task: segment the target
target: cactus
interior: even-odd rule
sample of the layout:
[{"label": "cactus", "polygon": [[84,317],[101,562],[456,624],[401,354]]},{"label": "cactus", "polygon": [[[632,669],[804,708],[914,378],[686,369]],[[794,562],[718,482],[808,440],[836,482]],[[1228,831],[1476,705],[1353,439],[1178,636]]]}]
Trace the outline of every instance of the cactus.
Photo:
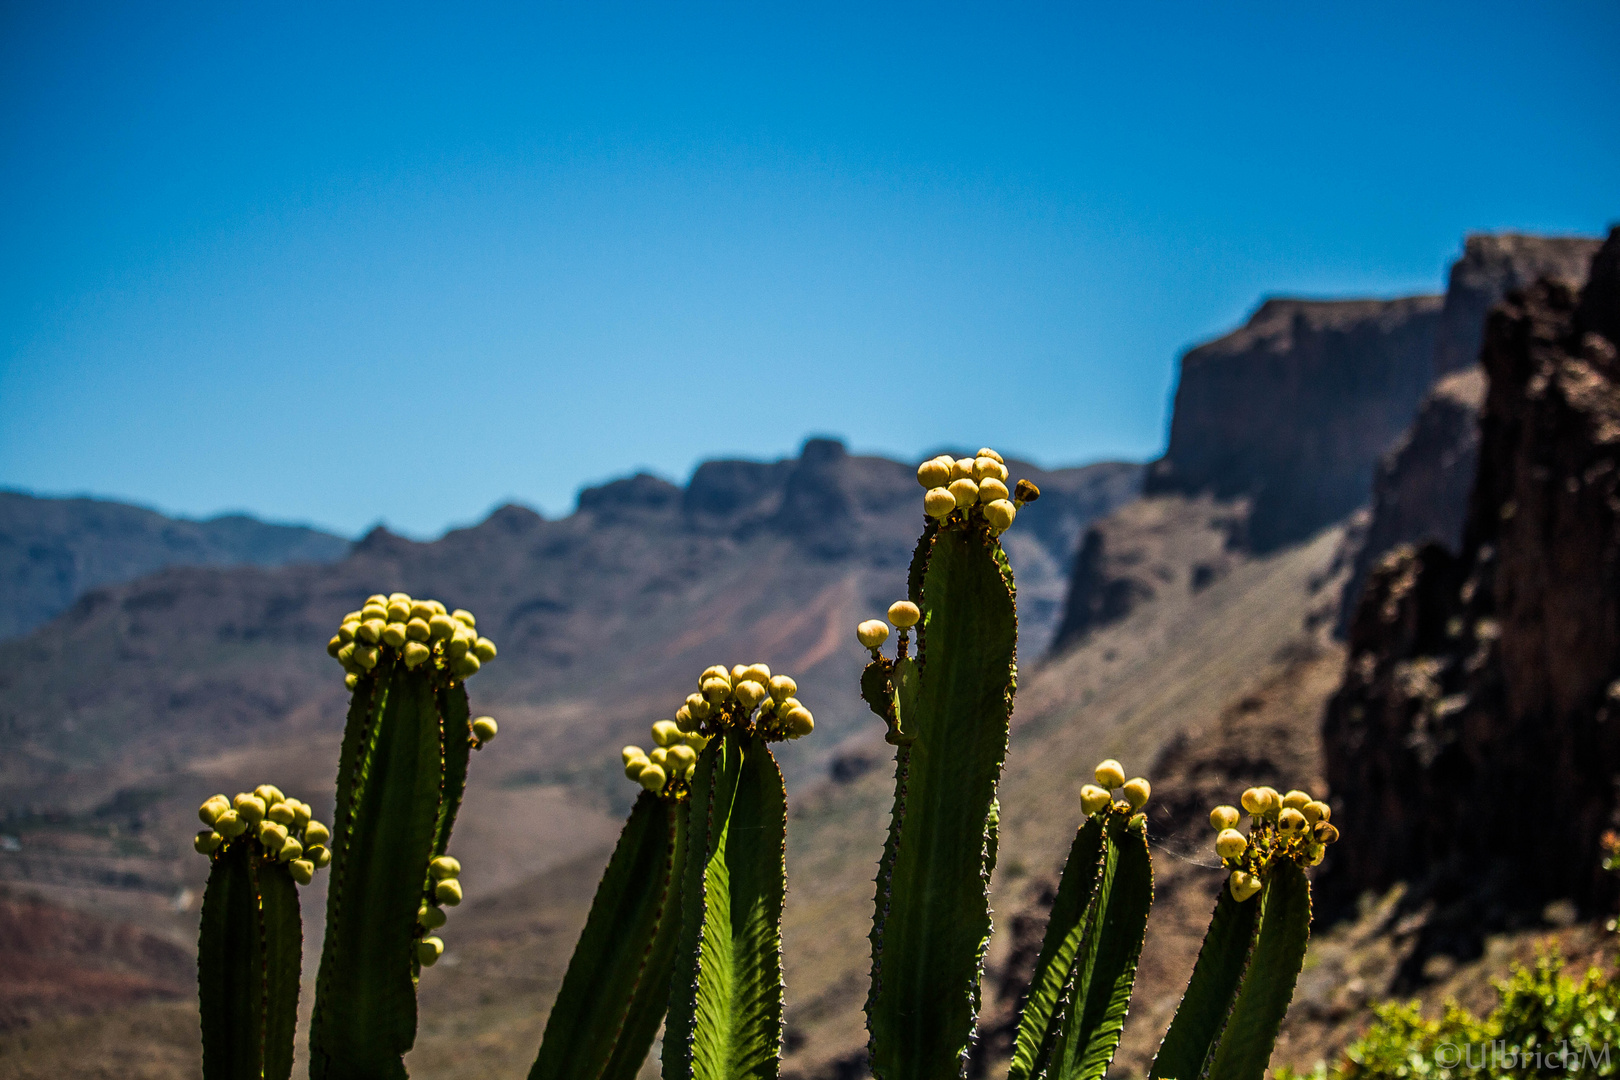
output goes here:
[{"label": "cactus", "polygon": [[[1040,493],[1022,480],[1017,501],[1007,500],[1007,470],[999,455],[986,448],[973,458],[936,458],[918,468],[928,520],[910,566],[907,599],[890,606],[890,620],[900,631],[896,656],[891,661],[878,650],[887,635],[875,620],[860,625],[856,635],[873,655],[860,680],[864,699],[888,725],[888,741],[897,746],[895,806],[877,880],[868,1009],[872,1071],[877,1080],[941,1077],[958,1073],[970,1045],[978,1008],[980,975],[991,928],[988,892],[995,847],[993,811],[1007,745],[1016,674],[1016,619],[1012,573],[997,537],[1011,524],[1017,508]],[[909,656],[909,636],[915,626],[917,656]]]},{"label": "cactus", "polygon": [[403,1057],[415,1040],[417,974],[438,959],[444,943],[429,932],[444,923],[443,908],[461,902],[460,864],[444,856],[466,781],[470,750],[485,741],[474,732],[464,682],[496,654],[494,644],[476,633],[476,619],[467,611],[446,612],[442,604],[397,594],[370,597],[363,608],[344,619],[328,650],[348,670],[346,681],[353,693],[340,755],[326,929],[310,1035],[312,1080],[405,1077]]},{"label": "cactus", "polygon": [[316,869],[326,864],[326,827],[312,820],[308,805],[284,796],[280,789],[268,784],[229,800],[221,793],[203,802],[198,813],[206,828],[196,835],[195,850],[210,857],[211,867],[203,901],[198,956],[200,1012],[205,1080],[235,1080],[246,1077],[285,1080],[291,1073],[303,940],[297,886],[309,884]]}]

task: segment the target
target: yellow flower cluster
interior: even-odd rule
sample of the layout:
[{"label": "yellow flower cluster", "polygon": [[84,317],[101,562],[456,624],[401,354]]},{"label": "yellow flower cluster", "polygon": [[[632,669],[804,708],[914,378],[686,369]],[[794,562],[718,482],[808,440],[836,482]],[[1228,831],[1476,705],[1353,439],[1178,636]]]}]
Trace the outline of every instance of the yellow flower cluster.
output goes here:
[{"label": "yellow flower cluster", "polygon": [[[1151,796],[1151,785],[1147,779],[1138,777],[1127,780],[1121,764],[1115,759],[1107,759],[1098,764],[1094,772],[1095,784],[1083,785],[1080,793],[1081,807],[1084,814],[1090,816],[1111,810],[1132,815],[1127,824],[1134,829],[1145,825],[1145,815],[1142,811]],[[1114,789],[1121,790],[1121,799],[1116,801],[1113,794]]]},{"label": "yellow flower cluster", "polygon": [[418,928],[423,935],[417,942],[417,959],[420,967],[431,967],[443,954],[445,945],[442,939],[431,934],[446,923],[447,917],[442,907],[459,905],[463,900],[463,892],[459,877],[462,866],[456,858],[440,855],[429,863],[429,896],[419,907],[417,921]]},{"label": "yellow flower cluster", "polygon": [[379,593],[368,598],[362,608],[345,616],[336,635],[329,642],[327,651],[345,667],[347,688],[353,690],[361,678],[395,656],[409,669],[428,662],[460,679],[467,679],[497,655],[495,643],[477,634],[475,616],[463,609],[448,611],[440,601],[414,599],[406,593],[398,592],[385,596]]},{"label": "yellow flower cluster", "polygon": [[241,842],[256,846],[267,860],[286,863],[291,876],[300,886],[309,884],[316,870],[328,866],[331,856],[328,847],[330,832],[326,825],[312,819],[310,805],[285,795],[274,785],[262,784],[251,792],[238,793],[232,800],[221,794],[212,796],[199,807],[199,818],[207,827],[196,835],[194,846],[197,851],[211,857],[233,843]]},{"label": "yellow flower cluster", "polygon": [[649,753],[638,746],[625,746],[622,753],[626,777],[639,783],[650,792],[675,797],[685,792],[691,771],[695,767],[698,754],[709,741],[709,736],[695,732],[684,732],[672,721],[662,720],[650,725],[654,749]]},{"label": "yellow flower cluster", "polygon": [[920,464],[916,477],[925,490],[924,507],[926,513],[943,524],[957,522],[964,526],[982,520],[993,536],[1011,527],[1019,507],[1040,497],[1038,487],[1026,480],[1019,480],[1014,491],[1007,489],[1008,470],[1000,454],[989,448],[981,448],[974,457],[954,458],[943,454]]},{"label": "yellow flower cluster", "polygon": [[1235,900],[1242,903],[1260,891],[1266,869],[1279,859],[1289,859],[1302,866],[1317,866],[1323,859],[1326,846],[1338,840],[1338,830],[1330,822],[1331,808],[1300,789],[1281,794],[1269,786],[1246,789],[1239,802],[1251,819],[1249,835],[1245,836],[1237,827],[1241,816],[1238,808],[1227,805],[1216,806],[1209,817],[1216,832],[1215,849],[1228,871],[1228,885]]}]

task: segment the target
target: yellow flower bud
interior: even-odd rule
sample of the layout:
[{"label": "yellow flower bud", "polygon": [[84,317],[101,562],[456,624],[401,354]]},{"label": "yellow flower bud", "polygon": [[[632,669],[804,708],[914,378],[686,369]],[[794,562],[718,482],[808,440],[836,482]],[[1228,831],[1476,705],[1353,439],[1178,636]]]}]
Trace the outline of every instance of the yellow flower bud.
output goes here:
[{"label": "yellow flower bud", "polygon": [[194,840],[194,849],[201,854],[210,855],[219,848],[224,841],[224,837],[212,829],[205,829],[198,832]]},{"label": "yellow flower bud", "polygon": [[1123,785],[1125,781],[1125,775],[1122,767],[1118,761],[1113,759],[1106,759],[1097,765],[1094,774],[1097,785],[1102,788],[1110,790],[1117,788]]},{"label": "yellow flower bud", "polygon": [[336,658],[340,664],[347,668],[351,665],[353,656],[359,646],[355,642],[350,642],[339,649]]},{"label": "yellow flower bud", "polygon": [[1268,786],[1262,786],[1258,790],[1266,801],[1267,813],[1274,814],[1281,809],[1281,796],[1275,789]]},{"label": "yellow flower bud", "polygon": [[475,738],[480,745],[487,744],[495,738],[498,732],[498,725],[492,717],[484,716],[475,719],[472,724],[472,731]]},{"label": "yellow flower bud", "polygon": [[1331,807],[1323,801],[1318,800],[1308,804],[1304,810],[1307,819],[1313,823],[1320,821],[1329,821],[1331,817]]},{"label": "yellow flower bud", "polygon": [[362,622],[358,627],[357,636],[361,641],[370,644],[374,644],[378,642],[387,625],[386,620],[379,618],[373,618]]},{"label": "yellow flower bud", "polygon": [[440,905],[456,906],[463,900],[462,888],[458,880],[451,878],[438,881],[434,888],[434,897]]},{"label": "yellow flower bud", "polygon": [[1003,498],[986,503],[983,508],[983,512],[986,522],[998,532],[1003,532],[1010,528],[1016,516],[1016,509],[1013,503]]},{"label": "yellow flower bud", "polygon": [[970,479],[964,479],[953,480],[947,489],[955,501],[958,508],[966,508],[975,504],[978,499],[978,489],[976,483]]},{"label": "yellow flower bud", "polygon": [[782,716],[786,733],[791,738],[801,738],[811,733],[814,729],[814,722],[813,715],[801,705],[789,709],[786,714]]},{"label": "yellow flower bud", "polygon": [[278,852],[278,858],[285,863],[303,856],[303,847],[300,841],[292,837],[288,837],[281,846]]},{"label": "yellow flower bud", "polygon": [[1149,800],[1151,789],[1149,782],[1144,778],[1137,777],[1132,779],[1124,784],[1123,789],[1124,798],[1132,810],[1140,810]]},{"label": "yellow flower bud", "polygon": [[1240,870],[1234,870],[1229,876],[1229,885],[1233,898],[1241,903],[1247,900],[1260,890],[1261,884],[1258,878],[1248,872]]},{"label": "yellow flower bud", "polygon": [[666,775],[668,774],[669,770],[667,766],[668,756],[668,748],[664,747],[655,747],[648,756],[651,764],[665,769]]},{"label": "yellow flower bud", "polygon": [[346,619],[340,626],[337,633],[337,637],[345,644],[353,640],[358,624],[358,613],[351,619]]},{"label": "yellow flower bud", "polygon": [[425,903],[419,907],[417,923],[425,930],[433,930],[445,925],[448,916],[439,908]]},{"label": "yellow flower bud", "polygon": [[1308,825],[1305,818],[1298,808],[1288,807],[1282,810],[1278,820],[1278,826],[1281,831],[1289,835],[1303,833]]},{"label": "yellow flower bud", "polygon": [[680,739],[680,732],[677,725],[669,721],[660,720],[651,725],[651,735],[656,745],[660,747],[667,747]]},{"label": "yellow flower bud", "polygon": [[1241,857],[1247,849],[1248,842],[1241,832],[1232,828],[1224,828],[1217,836],[1215,842],[1215,849],[1219,857],[1223,859],[1232,859]]},{"label": "yellow flower bud", "polygon": [[931,489],[943,487],[952,479],[951,467],[938,460],[934,459],[923,463],[918,467],[916,475],[920,485],[927,489]]},{"label": "yellow flower bud", "polygon": [[412,669],[427,661],[431,655],[431,649],[425,644],[419,641],[408,641],[405,645],[403,651],[403,658],[407,668]]},{"label": "yellow flower bud", "polygon": [[429,640],[431,633],[428,622],[420,618],[412,618],[405,625],[405,635],[408,640],[419,642],[425,642]]},{"label": "yellow flower bud", "polygon": [[971,479],[975,458],[959,458],[952,461],[952,481],[959,479]]},{"label": "yellow flower bud", "polygon": [[888,610],[888,620],[897,627],[904,629],[915,625],[920,621],[921,613],[917,605],[908,600],[900,600],[891,604]]},{"label": "yellow flower bud", "polygon": [[331,835],[327,826],[319,821],[310,821],[304,828],[304,839],[306,843],[312,846],[324,845],[328,843]]},{"label": "yellow flower bud", "polygon": [[277,787],[270,784],[263,784],[255,788],[253,794],[264,802],[267,808],[276,803],[285,801],[285,794]]},{"label": "yellow flower bud", "polygon": [[411,616],[411,603],[408,599],[403,601],[397,600],[391,601],[386,608],[385,614],[388,622],[404,624]]},{"label": "yellow flower bud", "polygon": [[1261,816],[1267,811],[1269,804],[1263,791],[1259,788],[1249,788],[1244,791],[1240,799],[1241,804],[1244,810],[1253,816]]},{"label": "yellow flower bud", "polygon": [[429,600],[428,603],[432,610],[435,614],[444,615],[448,614],[448,610],[442,602],[435,600]]},{"label": "yellow flower bud", "polygon": [[311,883],[316,868],[313,863],[306,859],[299,858],[290,861],[288,867],[290,875],[299,885],[306,886]]},{"label": "yellow flower bud", "polygon": [[356,650],[353,658],[356,665],[369,672],[376,666],[379,658],[379,653],[376,646],[364,646]]},{"label": "yellow flower bud", "polygon": [[457,621],[444,614],[435,614],[428,621],[430,638],[435,641],[451,638],[458,628]]},{"label": "yellow flower bud", "polygon": [[976,482],[982,483],[987,478],[1001,483],[1006,479],[1008,472],[1003,463],[987,456],[976,457],[973,464],[972,477]]},{"label": "yellow flower bud", "polygon": [[704,696],[712,705],[720,705],[730,698],[732,691],[732,686],[729,679],[721,679],[717,677],[711,677],[703,682],[701,689]]},{"label": "yellow flower bud", "polygon": [[768,697],[768,692],[764,686],[750,678],[737,682],[733,692],[735,697],[746,710],[751,710]]},{"label": "yellow flower bud", "polygon": [[316,869],[324,868],[330,863],[331,857],[330,850],[324,846],[315,846],[306,849],[306,858],[313,862]]},{"label": "yellow flower bud", "polygon": [[267,819],[283,825],[292,825],[295,817],[295,808],[286,802],[279,802],[269,807],[266,813]]},{"label": "yellow flower bud", "polygon": [[230,809],[230,801],[222,794],[217,794],[204,801],[199,808],[199,818],[203,824],[212,827],[218,819],[221,814]]},{"label": "yellow flower bud", "polygon": [[495,644],[489,639],[485,637],[477,637],[473,644],[472,651],[481,662],[487,663],[496,657],[497,651]]},{"label": "yellow flower bud", "polygon": [[458,633],[449,639],[445,647],[447,657],[453,662],[458,661],[469,655],[471,646],[475,638]]},{"label": "yellow flower bud", "polygon": [[336,658],[341,648],[347,643],[341,635],[334,635],[329,641],[327,648],[328,653],[331,657]]},{"label": "yellow flower bud", "polygon": [[461,864],[455,858],[446,855],[435,858],[429,863],[429,872],[434,878],[447,880],[458,878],[461,871]]},{"label": "yellow flower bud", "polygon": [[861,622],[857,627],[857,638],[862,646],[874,650],[880,647],[886,640],[890,633],[889,626],[881,620],[874,619]]},{"label": "yellow flower bud", "polygon": [[623,767],[626,778],[638,782],[642,772],[651,764],[647,757],[643,756],[628,760]]},{"label": "yellow flower bud", "polygon": [[397,591],[388,595],[386,599],[389,604],[401,602],[409,606],[412,602],[412,598],[408,593]]},{"label": "yellow flower bud", "polygon": [[233,808],[239,816],[251,826],[256,825],[264,819],[266,807],[263,801],[256,795],[243,793],[236,796],[232,804]]},{"label": "yellow flower bud", "polygon": [[405,624],[401,622],[390,622],[384,629],[381,635],[382,643],[392,648],[398,649],[402,647],[407,639],[406,628]]},{"label": "yellow flower bud", "polygon": [[998,453],[992,449],[985,447],[979,449],[974,458],[989,458],[999,463],[1004,463],[1003,457]]},{"label": "yellow flower bud", "polygon": [[712,678],[724,679],[729,683],[731,680],[731,675],[730,668],[723,665],[712,665],[706,668],[699,678],[699,685]]},{"label": "yellow flower bud", "polygon": [[387,602],[385,597],[376,596],[366,602],[359,613],[359,620],[364,621],[375,618],[386,620],[386,614]]},{"label": "yellow flower bud", "polygon": [[228,840],[237,838],[249,827],[249,823],[244,820],[236,810],[228,809],[220,814],[216,820],[213,828]]},{"label": "yellow flower bud", "polygon": [[1209,819],[1212,827],[1218,831],[1232,828],[1238,821],[1240,816],[1237,809],[1228,805],[1219,805],[1212,810]]},{"label": "yellow flower bud", "polygon": [[758,683],[763,687],[768,686],[772,677],[770,668],[766,664],[760,663],[756,663],[746,666],[740,678],[749,679]]},{"label": "yellow flower bud", "polygon": [[1089,816],[1106,810],[1112,804],[1112,798],[1109,791],[1095,785],[1087,784],[1082,787],[1080,792],[1081,806],[1083,813]]},{"label": "yellow flower bud", "polygon": [[1285,808],[1291,808],[1301,810],[1313,800],[1308,793],[1296,789],[1290,791],[1281,797],[1281,805]]},{"label": "yellow flower bud", "polygon": [[1313,866],[1318,866],[1324,860],[1326,848],[1320,843],[1312,845],[1309,851],[1308,865]]},{"label": "yellow flower bud", "polygon": [[928,491],[924,500],[924,510],[928,516],[937,519],[944,519],[957,509],[956,497],[946,488],[935,488]]},{"label": "yellow flower bud", "polygon": [[425,968],[433,966],[442,955],[445,947],[441,939],[435,936],[429,936],[418,942],[416,948],[418,961],[421,967]]},{"label": "yellow flower bud", "polygon": [[454,662],[454,670],[456,675],[464,680],[475,674],[480,670],[481,664],[477,657],[469,653]]},{"label": "yellow flower bud", "polygon": [[432,616],[437,613],[431,602],[422,600],[415,600],[411,606],[411,621],[421,621],[425,627]]},{"label": "yellow flower bud", "polygon": [[347,674],[344,681],[346,689],[352,692],[357,686],[359,682],[359,675],[352,672]]},{"label": "yellow flower bud", "polygon": [[271,821],[262,821],[258,826],[257,836],[261,844],[272,854],[278,853],[288,837],[286,828],[278,823]]},{"label": "yellow flower bud", "polygon": [[669,747],[666,752],[666,763],[671,766],[676,775],[682,775],[696,763],[697,753],[690,745],[680,744]]},{"label": "yellow flower bud", "polygon": [[1336,842],[1339,837],[1339,832],[1335,826],[1325,821],[1316,823],[1312,834],[1319,843],[1329,844]]},{"label": "yellow flower bud", "polygon": [[468,609],[456,609],[450,613],[450,617],[463,623],[470,628],[476,628],[476,618]]},{"label": "yellow flower bud", "polygon": [[978,482],[979,492],[979,501],[986,504],[996,501],[1009,501],[1010,493],[1004,483],[993,477],[988,477]]},{"label": "yellow flower bud", "polygon": [[667,776],[663,768],[649,762],[640,772],[636,778],[645,789],[655,794],[659,793],[665,785]]},{"label": "yellow flower bud", "polygon": [[779,703],[794,695],[797,689],[797,682],[789,676],[781,675],[774,675],[769,681],[768,686],[769,692],[773,700]]}]

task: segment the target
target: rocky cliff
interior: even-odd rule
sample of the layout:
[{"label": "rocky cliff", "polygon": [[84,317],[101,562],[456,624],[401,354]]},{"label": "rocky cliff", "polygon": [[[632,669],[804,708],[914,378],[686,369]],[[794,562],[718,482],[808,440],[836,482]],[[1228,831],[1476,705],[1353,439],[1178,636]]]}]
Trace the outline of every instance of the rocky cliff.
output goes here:
[{"label": "rocky cliff", "polygon": [[1260,553],[1301,540],[1349,513],[1366,500],[1376,462],[1407,427],[1432,379],[1431,364],[1442,301],[1437,295],[1387,300],[1317,301],[1274,299],[1265,302],[1242,329],[1189,351],[1183,356],[1166,455],[1149,468],[1147,493],[1207,493],[1221,499],[1249,498],[1252,508],[1245,542]]},{"label": "rocky cliff", "polygon": [[297,562],[326,563],[340,559],[350,549],[348,540],[309,528],[266,523],[244,515],[228,515],[201,521],[170,518],[149,509],[111,501],[83,498],[51,499],[13,491],[0,491],[0,620],[0,639],[22,635],[61,613],[84,592],[97,587],[123,583],[172,565],[241,565],[278,566]]},{"label": "rocky cliff", "polygon": [[1533,919],[1549,901],[1568,898],[1587,911],[1609,903],[1608,880],[1598,867],[1599,837],[1615,823],[1620,747],[1620,456],[1620,235],[1617,229],[1597,254],[1584,292],[1563,281],[1540,281],[1492,311],[1481,356],[1488,387],[1481,413],[1479,463],[1459,555],[1437,544],[1398,548],[1377,563],[1355,612],[1344,679],[1323,717],[1324,765],[1345,843],[1336,848],[1322,881],[1323,910],[1329,917],[1347,912],[1361,892],[1412,882],[1411,903],[1432,903],[1437,914],[1424,949],[1467,955],[1485,929]]}]

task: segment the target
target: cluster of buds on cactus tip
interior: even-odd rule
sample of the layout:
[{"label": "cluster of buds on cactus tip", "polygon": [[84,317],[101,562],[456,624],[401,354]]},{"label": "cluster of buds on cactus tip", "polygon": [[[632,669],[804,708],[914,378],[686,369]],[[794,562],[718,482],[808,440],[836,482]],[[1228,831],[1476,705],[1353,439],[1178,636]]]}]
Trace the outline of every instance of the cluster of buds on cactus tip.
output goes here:
[{"label": "cluster of buds on cactus tip", "polygon": [[[1111,811],[1129,814],[1128,827],[1139,828],[1145,825],[1144,809],[1151,795],[1151,785],[1147,779],[1138,777],[1127,780],[1122,766],[1117,760],[1107,759],[1098,764],[1094,772],[1095,784],[1084,785],[1080,791],[1081,809],[1088,816]],[[1122,796],[1116,801],[1113,792],[1118,789]]]},{"label": "cluster of buds on cactus tip", "polygon": [[475,616],[464,608],[450,611],[437,600],[417,600],[402,591],[387,595],[377,594],[368,598],[360,610],[345,615],[336,635],[328,643],[328,653],[346,669],[346,686],[352,691],[362,678],[394,654],[410,669],[429,662],[464,681],[497,655],[495,643],[477,633]]},{"label": "cluster of buds on cactus tip", "polygon": [[458,860],[450,856],[439,856],[429,863],[430,897],[419,906],[417,924],[421,935],[416,945],[418,962],[423,967],[431,967],[442,955],[446,946],[443,940],[432,934],[446,923],[447,917],[443,907],[460,905],[464,896],[460,880],[461,866]]},{"label": "cluster of buds on cactus tip", "polygon": [[1301,866],[1316,866],[1323,860],[1326,846],[1338,840],[1338,829],[1330,823],[1331,809],[1325,802],[1313,798],[1308,792],[1296,789],[1282,795],[1268,785],[1246,789],[1239,802],[1252,821],[1247,837],[1237,827],[1242,817],[1238,808],[1228,805],[1215,806],[1210,815],[1211,826],[1216,830],[1215,849],[1228,873],[1228,884],[1234,899],[1243,902],[1260,891],[1266,870],[1278,860],[1286,858]]},{"label": "cluster of buds on cactus tip", "polygon": [[1038,487],[1026,480],[1020,480],[1011,492],[1006,484],[1009,474],[1001,454],[989,448],[981,448],[974,457],[954,458],[944,454],[921,464],[917,471],[917,479],[926,490],[924,509],[928,516],[944,523],[954,517],[964,524],[981,520],[995,536],[1012,526],[1018,509],[1040,497]]},{"label": "cluster of buds on cactus tip", "polygon": [[206,827],[195,836],[194,847],[199,853],[214,857],[234,843],[250,844],[268,861],[285,863],[292,878],[300,885],[309,885],[316,870],[326,867],[332,858],[328,846],[331,836],[328,826],[312,819],[310,805],[287,795],[274,785],[262,784],[253,791],[240,793],[230,800],[223,793],[212,796],[199,806],[199,818]]}]

